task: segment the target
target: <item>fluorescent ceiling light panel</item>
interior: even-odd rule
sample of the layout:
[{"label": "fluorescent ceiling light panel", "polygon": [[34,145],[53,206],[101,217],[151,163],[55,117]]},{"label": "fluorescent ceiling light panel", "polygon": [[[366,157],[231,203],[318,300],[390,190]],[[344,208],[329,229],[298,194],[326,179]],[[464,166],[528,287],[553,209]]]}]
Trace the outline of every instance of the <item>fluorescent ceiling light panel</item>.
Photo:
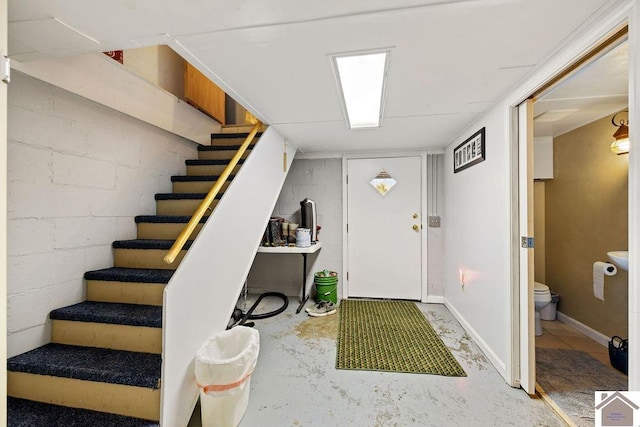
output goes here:
[{"label": "fluorescent ceiling light panel", "polygon": [[348,122],[351,129],[362,128],[379,127],[381,122],[384,92],[387,72],[387,63],[389,51],[378,52],[349,55],[334,56],[334,62]]}]

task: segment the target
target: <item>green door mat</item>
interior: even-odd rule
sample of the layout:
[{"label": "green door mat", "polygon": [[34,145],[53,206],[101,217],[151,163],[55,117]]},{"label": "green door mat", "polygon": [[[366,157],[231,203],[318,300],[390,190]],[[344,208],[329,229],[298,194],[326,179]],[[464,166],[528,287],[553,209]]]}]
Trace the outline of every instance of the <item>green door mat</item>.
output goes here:
[{"label": "green door mat", "polygon": [[415,303],[403,301],[384,301],[342,300],[340,306],[340,317],[336,369],[371,370],[395,372],[436,374],[447,376],[466,376],[465,372],[435,332]]}]

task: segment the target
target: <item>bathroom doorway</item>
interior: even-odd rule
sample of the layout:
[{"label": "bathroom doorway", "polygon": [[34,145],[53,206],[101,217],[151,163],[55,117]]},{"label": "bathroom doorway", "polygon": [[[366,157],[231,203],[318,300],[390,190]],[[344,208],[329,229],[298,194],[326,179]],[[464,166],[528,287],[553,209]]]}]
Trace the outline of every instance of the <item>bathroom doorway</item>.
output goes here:
[{"label": "bathroom doorway", "polygon": [[[533,147],[532,160],[533,182],[529,182],[531,220],[530,235],[535,236],[535,248],[529,251],[529,288],[532,295],[528,310],[534,325],[529,331],[536,331],[532,345],[536,390],[554,401],[576,425],[593,423],[593,393],[597,390],[627,390],[627,377],[610,366],[607,345],[613,335],[628,337],[628,273],[618,265],[615,276],[601,277],[605,287],[593,287],[600,270],[593,265],[597,262],[612,262],[607,255],[608,251],[627,250],[629,242],[628,217],[628,155],[613,153],[609,147],[621,121],[628,125],[628,44],[625,32],[563,78],[540,93],[523,108],[529,109]],[[545,291],[558,303],[545,306],[542,296]]]}]

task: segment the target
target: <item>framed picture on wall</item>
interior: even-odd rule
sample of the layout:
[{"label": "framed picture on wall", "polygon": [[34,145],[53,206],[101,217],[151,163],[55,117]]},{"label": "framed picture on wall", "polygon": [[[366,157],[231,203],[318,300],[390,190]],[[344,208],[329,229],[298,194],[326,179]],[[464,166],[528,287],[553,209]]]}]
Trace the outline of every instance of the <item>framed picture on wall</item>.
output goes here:
[{"label": "framed picture on wall", "polygon": [[454,169],[454,173],[457,173],[465,169],[485,160],[485,128],[483,127],[455,148],[453,153]]}]

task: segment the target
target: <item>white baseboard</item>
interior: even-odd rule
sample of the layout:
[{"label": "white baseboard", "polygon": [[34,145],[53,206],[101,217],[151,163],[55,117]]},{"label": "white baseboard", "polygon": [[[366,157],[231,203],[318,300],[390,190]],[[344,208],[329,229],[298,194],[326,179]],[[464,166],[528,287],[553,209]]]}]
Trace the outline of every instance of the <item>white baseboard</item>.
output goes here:
[{"label": "white baseboard", "polygon": [[500,359],[474,329],[458,311],[443,297],[444,303],[447,308],[453,315],[483,352],[496,369],[503,377],[508,384],[510,382],[505,362]]},{"label": "white baseboard", "polygon": [[607,348],[610,338],[603,334],[572,318],[558,311],[557,313],[557,319],[563,323],[567,324],[578,330],[580,332]]},{"label": "white baseboard", "polygon": [[443,304],[445,304],[445,298],[442,296],[427,296],[426,300],[422,302],[426,303]]}]

